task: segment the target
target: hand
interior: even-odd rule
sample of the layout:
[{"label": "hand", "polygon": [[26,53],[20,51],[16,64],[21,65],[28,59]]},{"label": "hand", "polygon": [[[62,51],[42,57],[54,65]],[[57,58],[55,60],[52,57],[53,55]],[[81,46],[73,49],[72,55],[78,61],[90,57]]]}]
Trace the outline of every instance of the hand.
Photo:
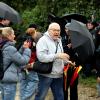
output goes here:
[{"label": "hand", "polygon": [[28,68],[30,69],[31,68],[33,68],[34,61],[33,63],[27,64],[25,68],[29,69]]},{"label": "hand", "polygon": [[66,47],[71,48],[72,46],[72,44],[70,43],[66,45],[68,46]]},{"label": "hand", "polygon": [[30,42],[25,41],[23,45],[24,48],[29,48],[30,46]]},{"label": "hand", "polygon": [[74,67],[75,67],[76,63],[75,65],[75,62],[69,61],[66,62],[68,63]]},{"label": "hand", "polygon": [[69,61],[70,56],[68,54],[64,53],[58,53],[57,56],[57,58],[62,59],[67,61],[68,59]]}]

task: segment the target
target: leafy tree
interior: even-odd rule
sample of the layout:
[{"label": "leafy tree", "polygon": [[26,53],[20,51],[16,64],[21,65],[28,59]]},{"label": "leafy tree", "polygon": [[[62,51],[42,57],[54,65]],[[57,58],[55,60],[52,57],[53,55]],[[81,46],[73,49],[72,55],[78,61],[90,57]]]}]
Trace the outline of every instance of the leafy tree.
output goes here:
[{"label": "leafy tree", "polygon": [[40,27],[41,25],[40,29],[41,31],[45,31],[46,28],[48,23],[48,15],[49,13],[53,13],[55,15],[60,17],[65,14],[74,13],[79,13],[84,15],[89,19],[91,19],[91,16],[94,15],[95,19],[100,19],[100,0],[86,0],[88,1],[84,0],[28,0],[30,1],[24,0],[15,0],[17,1],[9,0],[11,1],[5,0],[1,0],[6,3],[15,9],[22,15],[23,21],[22,25],[19,27],[23,27],[20,29],[26,29],[29,24],[31,23],[35,23],[39,25]]}]

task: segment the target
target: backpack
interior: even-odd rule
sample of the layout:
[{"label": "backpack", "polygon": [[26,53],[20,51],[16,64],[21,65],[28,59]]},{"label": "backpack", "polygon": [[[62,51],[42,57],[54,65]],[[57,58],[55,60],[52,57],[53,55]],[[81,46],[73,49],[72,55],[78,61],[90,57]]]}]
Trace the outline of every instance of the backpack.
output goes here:
[{"label": "backpack", "polygon": [[12,63],[11,61],[9,64],[5,69],[4,71],[3,64],[3,50],[6,48],[2,49],[3,45],[8,41],[2,41],[4,42],[0,43],[0,80],[2,80],[4,75],[4,73],[9,67]]}]

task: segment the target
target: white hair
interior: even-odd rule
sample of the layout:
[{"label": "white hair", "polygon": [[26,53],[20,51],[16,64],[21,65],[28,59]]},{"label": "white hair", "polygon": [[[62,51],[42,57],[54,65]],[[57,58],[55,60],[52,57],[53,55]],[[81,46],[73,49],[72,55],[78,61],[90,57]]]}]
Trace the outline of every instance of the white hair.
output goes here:
[{"label": "white hair", "polygon": [[60,25],[58,23],[54,22],[50,24],[48,28],[48,30],[54,28],[56,26],[58,26],[60,29]]}]

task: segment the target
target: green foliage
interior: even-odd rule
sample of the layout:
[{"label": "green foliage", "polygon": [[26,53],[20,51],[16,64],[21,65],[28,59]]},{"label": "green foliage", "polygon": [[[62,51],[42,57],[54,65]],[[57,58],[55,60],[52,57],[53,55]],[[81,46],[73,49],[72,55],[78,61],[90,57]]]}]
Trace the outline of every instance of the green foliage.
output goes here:
[{"label": "green foliage", "polygon": [[100,20],[100,8],[99,3],[100,5],[100,0],[86,0],[88,1],[84,0],[28,0],[30,1],[24,0],[15,0],[17,1],[9,0],[11,1],[5,0],[1,0],[3,1],[18,11],[21,15],[23,19],[23,23],[20,26],[21,29],[25,30],[30,23],[35,23],[39,25],[41,31],[45,31],[47,26],[48,26],[48,14],[51,13],[52,13],[57,16],[61,17],[63,15],[71,13],[79,13],[84,15],[89,19],[91,19],[91,15],[94,15],[95,19],[96,20]]},{"label": "green foliage", "polygon": [[15,0],[17,1],[11,0],[3,0],[1,1],[7,4],[15,9],[20,12],[22,12],[26,9],[30,9],[34,8],[37,2],[37,0],[28,0],[30,1],[26,0]]},{"label": "green foliage", "polygon": [[27,28],[30,23],[34,23],[38,25],[41,31],[45,28],[45,25],[47,18],[45,15],[46,14],[38,9],[45,10],[46,8],[45,7],[41,7],[37,5],[36,7],[35,5],[35,8],[31,10],[25,10],[22,15],[23,17],[23,28]]},{"label": "green foliage", "polygon": [[94,76],[89,77],[85,78],[85,79],[81,77],[81,76],[80,74],[79,81],[80,83],[86,86],[92,87],[95,88],[96,86],[96,77]]}]

